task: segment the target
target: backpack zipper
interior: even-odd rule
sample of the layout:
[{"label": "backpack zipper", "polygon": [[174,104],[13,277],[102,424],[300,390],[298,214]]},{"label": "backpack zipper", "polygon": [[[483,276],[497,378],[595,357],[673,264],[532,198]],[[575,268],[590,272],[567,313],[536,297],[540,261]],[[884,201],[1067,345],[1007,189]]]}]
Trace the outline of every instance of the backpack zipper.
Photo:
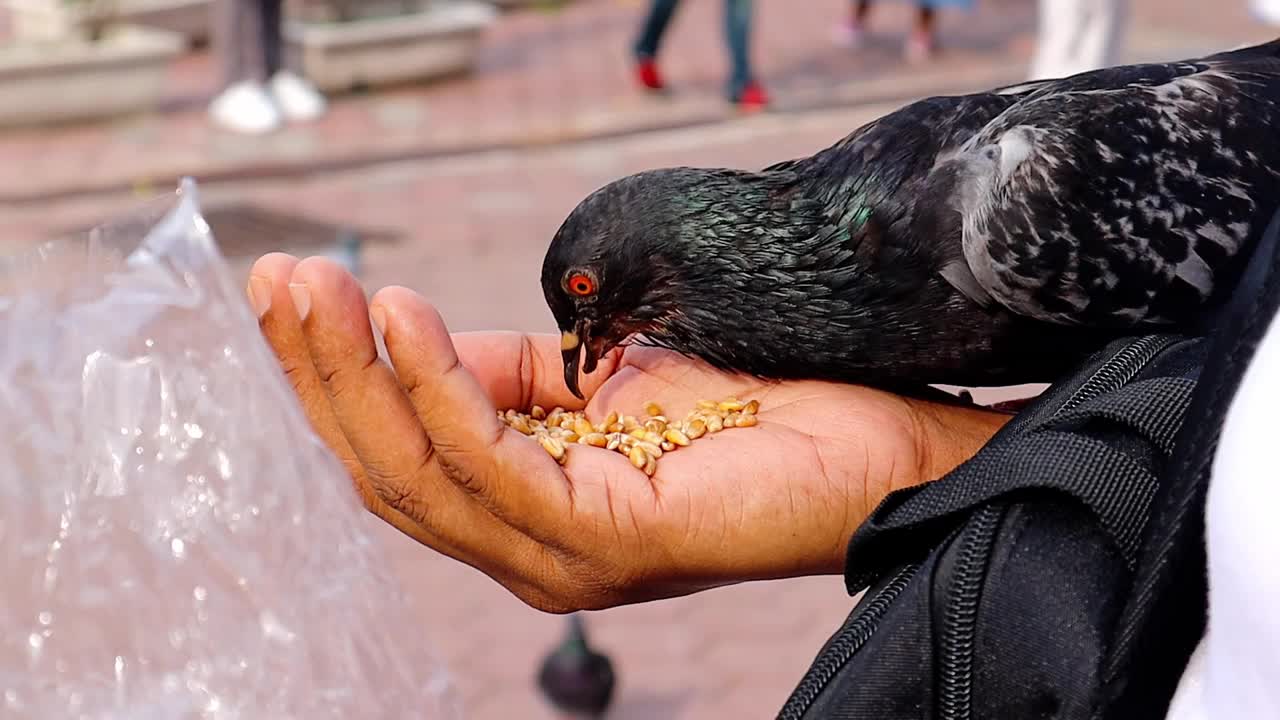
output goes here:
[{"label": "backpack zipper", "polygon": [[971,719],[972,695],[972,670],[978,606],[985,574],[987,559],[994,544],[996,532],[1003,509],[995,506],[985,506],[975,516],[960,552],[949,595],[953,599],[947,606],[943,619],[942,656],[939,673],[941,683],[939,691],[940,716],[941,720],[967,720]]},{"label": "backpack zipper", "polygon": [[1176,342],[1178,338],[1166,336],[1144,336],[1127,345],[1104,363],[1050,417],[1057,417],[1096,397],[1119,388],[1128,383],[1134,377],[1159,353]]},{"label": "backpack zipper", "polygon": [[[940,675],[940,720],[970,720],[972,716],[973,658],[977,624],[977,612],[988,559],[1004,508],[997,506],[987,506],[977,513],[961,549],[949,595],[952,599],[944,614]],[[1106,361],[1061,405],[1050,415],[1050,419],[1057,417],[1104,393],[1116,390],[1128,383],[1160,352],[1176,342],[1176,338],[1164,336],[1144,336],[1127,345]]]},{"label": "backpack zipper", "polygon": [[904,567],[882,588],[871,599],[854,620],[842,629],[811,667],[777,716],[778,720],[800,720],[831,680],[856,652],[868,641],[875,631],[881,618],[891,605],[907,586],[919,568],[918,562]]}]

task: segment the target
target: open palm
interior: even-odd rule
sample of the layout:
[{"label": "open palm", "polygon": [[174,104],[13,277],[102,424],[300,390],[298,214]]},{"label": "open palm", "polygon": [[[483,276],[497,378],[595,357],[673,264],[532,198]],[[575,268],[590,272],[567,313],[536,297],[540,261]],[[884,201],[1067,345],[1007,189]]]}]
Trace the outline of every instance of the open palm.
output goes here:
[{"label": "open palm", "polygon": [[[902,398],[860,387],[817,382],[767,383],[714,370],[704,363],[654,348],[630,347],[612,354],[585,383],[588,417],[597,422],[612,410],[639,415],[647,402],[655,401],[673,418],[683,417],[699,400],[732,397],[760,400],[759,425],[709,434],[662,457],[651,479],[618,453],[583,445],[570,446],[566,465],[559,469],[532,440],[527,441],[530,466],[543,476],[563,471],[573,492],[565,494],[564,520],[574,519],[572,544],[588,548],[568,556],[584,565],[584,575],[605,556],[641,576],[610,579],[617,584],[655,587],[653,575],[675,575],[684,589],[742,580],[742,567],[725,561],[727,552],[754,557],[752,575],[757,578],[826,572],[839,565],[851,531],[890,489],[920,481],[924,459],[917,447],[918,409]],[[516,353],[497,350],[510,340],[499,334],[454,336],[461,358],[483,383],[497,385],[517,369],[501,362]],[[558,336],[521,339],[540,348],[523,354],[539,358],[534,378],[553,387],[531,388],[528,397],[545,397],[576,410],[558,374]],[[778,537],[807,537],[803,549],[779,553]]]},{"label": "open palm", "polygon": [[[660,349],[632,347],[611,352],[583,383],[587,415],[597,422],[611,410],[638,415],[647,401],[658,402],[671,417],[681,417],[700,400],[730,396],[760,400],[759,425],[707,435],[662,457],[650,478],[617,452],[575,444],[562,467],[533,440],[501,424],[494,409],[562,406],[584,409],[562,383],[558,337],[503,333],[448,334],[435,311],[416,294],[398,287],[379,292],[368,306],[355,280],[333,263],[275,255],[260,259],[252,274],[270,285],[271,305],[261,324],[317,431],[345,463],[370,509],[410,536],[485,572],[535,607],[558,611],[602,607],[680,594],[739,581],[839,571],[848,537],[874,504],[891,490],[937,477],[976,450],[1004,420],[1001,415],[916,401],[860,387],[814,382],[767,383],[715,370],[704,364]],[[368,316],[380,323],[392,367],[379,363]],[[291,309],[301,302],[304,322]]]}]

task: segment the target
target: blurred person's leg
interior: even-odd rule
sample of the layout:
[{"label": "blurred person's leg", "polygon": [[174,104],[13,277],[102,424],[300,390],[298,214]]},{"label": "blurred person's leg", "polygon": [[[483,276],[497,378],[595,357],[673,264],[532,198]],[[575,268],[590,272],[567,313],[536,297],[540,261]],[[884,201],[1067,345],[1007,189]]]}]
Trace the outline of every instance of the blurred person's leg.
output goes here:
[{"label": "blurred person's leg", "polygon": [[1039,0],[1038,7],[1036,46],[1032,60],[1029,75],[1031,80],[1058,77],[1064,74],[1060,71],[1070,66],[1081,14],[1078,5],[1079,0]]},{"label": "blurred person's leg", "polygon": [[732,101],[746,107],[755,108],[767,105],[768,99],[763,89],[756,80],[751,67],[750,54],[751,22],[754,5],[753,0],[725,0],[725,38],[729,49],[731,62],[731,74],[728,87],[728,95]]},{"label": "blurred person's leg", "polygon": [[269,79],[272,97],[286,118],[295,121],[303,121],[315,119],[324,113],[326,106],[324,98],[313,85],[292,69],[285,66],[284,58],[283,15],[283,0],[259,0],[262,33],[261,40],[264,72]]},{"label": "blurred person's leg", "polygon": [[264,74],[270,78],[282,69],[283,31],[283,14],[282,10],[283,0],[258,0],[259,4],[261,32],[261,44]]},{"label": "blurred person's leg", "polygon": [[279,127],[282,121],[280,113],[264,86],[268,76],[264,53],[262,15],[258,0],[215,0],[212,11],[215,15],[213,45],[221,60],[223,73],[223,89],[210,105],[210,113],[215,122],[234,131],[250,133],[268,132]]},{"label": "blurred person's leg", "polygon": [[751,0],[725,0],[724,30],[726,43],[729,50],[731,74],[729,80],[728,93],[731,98],[736,98],[752,80],[750,61],[750,41],[752,4]]},{"label": "blurred person's leg", "polygon": [[1129,0],[1093,0],[1089,4],[1092,8],[1081,44],[1082,64],[1078,72],[1111,66],[1120,62],[1120,54],[1128,20]]},{"label": "blurred person's leg", "polygon": [[1037,46],[1030,71],[1030,79],[1058,78],[1109,66],[1118,62],[1119,49],[1128,21],[1128,0],[1040,0]]},{"label": "blurred person's leg", "polygon": [[853,17],[855,24],[861,27],[865,27],[869,14],[871,6],[871,0],[857,0],[854,5],[854,10]]},{"label": "blurred person's leg", "polygon": [[850,14],[846,21],[837,27],[836,34],[837,42],[842,45],[853,48],[860,47],[865,36],[865,31],[872,0],[853,0],[851,7]]},{"label": "blurred person's leg", "polygon": [[974,9],[974,0],[916,0],[917,11],[914,24],[904,48],[904,54],[907,61],[915,63],[929,60],[938,52],[937,17],[942,9],[970,12]]},{"label": "blurred person's leg", "polygon": [[656,57],[664,34],[673,16],[679,0],[652,0],[633,50],[636,57],[638,75],[641,83],[651,89],[661,89],[664,85],[656,64]]},{"label": "blurred person's leg", "polygon": [[932,57],[936,46],[936,10],[931,4],[921,2],[917,7],[915,23],[908,38],[905,49],[905,55],[908,62],[916,63],[926,61]]},{"label": "blurred person's leg", "polygon": [[260,19],[255,0],[215,0],[212,8],[215,18],[212,45],[221,62],[223,74],[222,81],[224,89],[240,82],[263,82],[267,79],[260,53],[260,46],[254,39],[261,34],[258,25]]}]

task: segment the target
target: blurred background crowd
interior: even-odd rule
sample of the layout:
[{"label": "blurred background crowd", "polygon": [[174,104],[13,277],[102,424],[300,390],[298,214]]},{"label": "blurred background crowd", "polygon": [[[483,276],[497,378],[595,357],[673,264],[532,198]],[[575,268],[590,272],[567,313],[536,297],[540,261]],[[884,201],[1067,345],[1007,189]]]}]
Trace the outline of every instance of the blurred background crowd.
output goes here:
[{"label": "blurred background crowd", "polygon": [[[199,182],[208,219],[237,280],[253,257],[271,250],[338,256],[372,288],[394,283],[413,287],[436,303],[453,329],[553,330],[537,284],[542,252],[561,220],[586,193],[622,175],[657,166],[684,164],[753,168],[822,149],[862,124],[913,99],[1073,73],[1114,63],[1184,57],[1273,37],[1280,3],[1240,0],[1215,6],[1190,0],[476,0],[0,0],[0,251],[13,250],[103,222],[192,175]],[[734,587],[592,615],[592,641],[610,654],[620,674],[614,718],[760,717],[772,715],[851,604],[838,576]],[[387,560],[403,576],[473,718],[543,718],[532,672],[563,629],[559,619],[538,614],[468,567],[426,552],[372,520],[400,552]]]}]

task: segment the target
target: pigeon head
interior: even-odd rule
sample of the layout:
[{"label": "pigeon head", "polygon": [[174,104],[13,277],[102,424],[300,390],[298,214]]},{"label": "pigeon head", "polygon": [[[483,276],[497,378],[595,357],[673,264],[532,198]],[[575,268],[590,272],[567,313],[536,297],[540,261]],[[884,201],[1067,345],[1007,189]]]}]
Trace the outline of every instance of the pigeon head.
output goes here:
[{"label": "pigeon head", "polygon": [[[579,371],[593,373],[601,355],[636,336],[648,343],[686,351],[699,342],[714,342],[703,331],[731,327],[719,313],[733,275],[748,271],[750,263],[742,254],[742,239],[771,226],[788,225],[786,192],[789,176],[731,170],[680,167],[649,171],[622,178],[592,193],[574,209],[556,233],[545,256],[541,277],[545,299],[561,332],[565,383],[580,398]],[[700,348],[700,355],[714,354],[715,348]]]}]

